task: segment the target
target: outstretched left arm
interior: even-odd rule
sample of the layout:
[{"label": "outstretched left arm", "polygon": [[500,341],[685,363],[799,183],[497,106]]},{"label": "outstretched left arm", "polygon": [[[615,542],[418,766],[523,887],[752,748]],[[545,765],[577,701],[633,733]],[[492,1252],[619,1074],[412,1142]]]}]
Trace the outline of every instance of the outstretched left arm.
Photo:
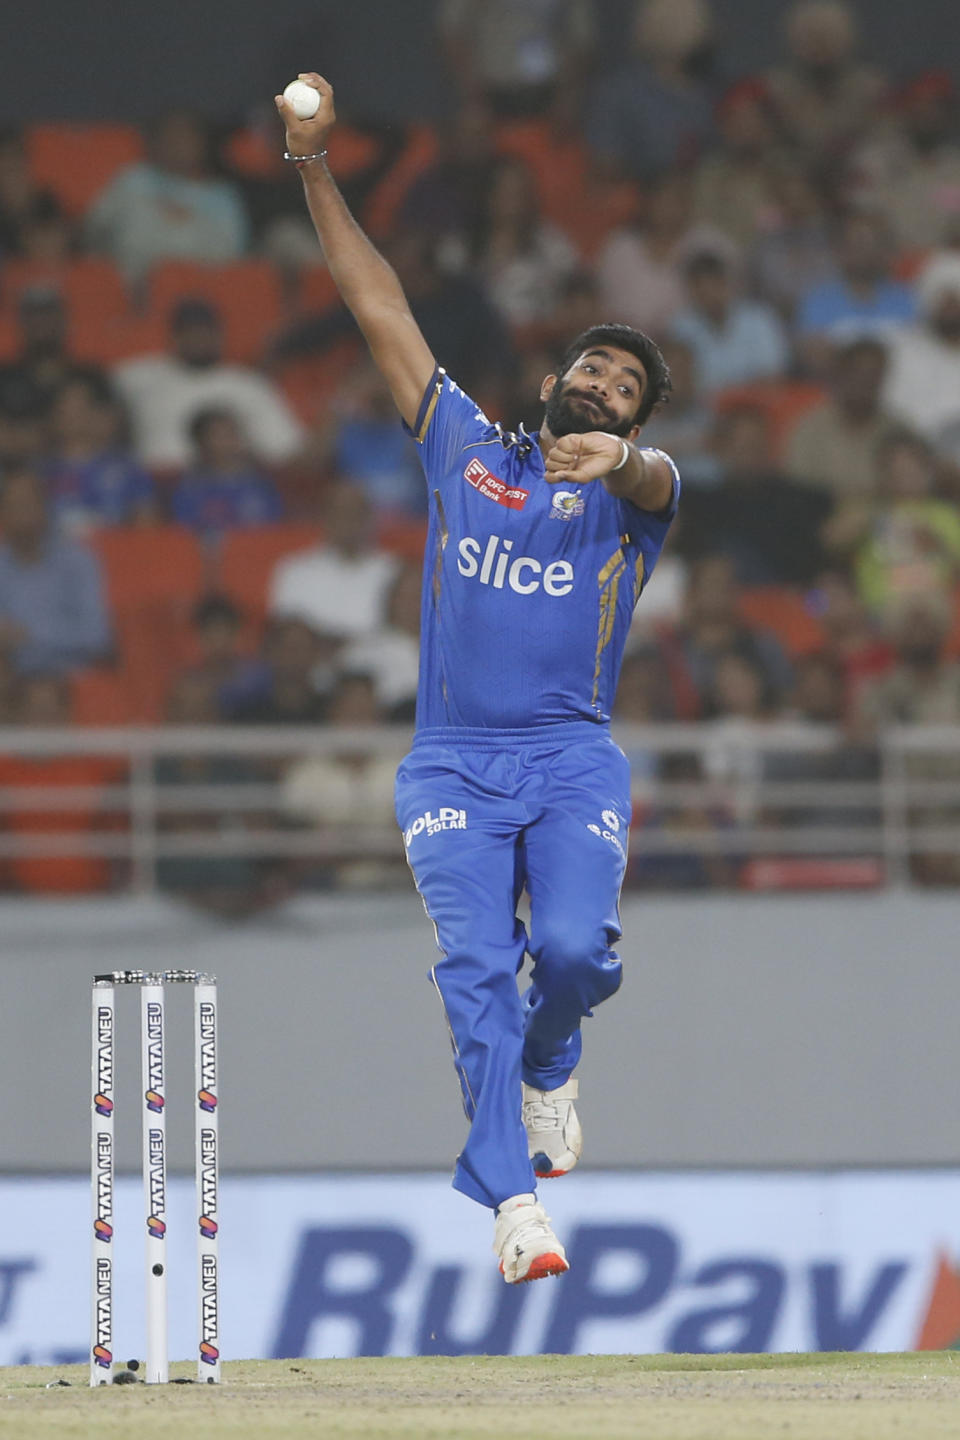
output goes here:
[{"label": "outstretched left arm", "polygon": [[[551,483],[581,484],[600,478],[610,495],[627,500],[638,509],[658,513],[670,505],[673,494],[673,475],[667,462],[656,452],[639,450],[628,442],[605,432],[588,432],[584,434],[569,434],[556,441],[545,459],[546,479]],[[628,452],[623,464],[618,464],[624,457],[624,445]]]}]

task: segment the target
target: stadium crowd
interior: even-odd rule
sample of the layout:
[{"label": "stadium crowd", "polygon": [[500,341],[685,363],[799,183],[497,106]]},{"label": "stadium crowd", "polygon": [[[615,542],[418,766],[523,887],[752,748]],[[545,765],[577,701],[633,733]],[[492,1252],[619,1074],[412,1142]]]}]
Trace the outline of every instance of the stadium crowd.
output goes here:
[{"label": "stadium crowd", "polygon": [[[350,116],[331,139],[331,164],[353,209],[396,267],[427,340],[451,375],[507,426],[537,426],[539,385],[569,337],[597,319],[624,319],[659,338],[673,371],[673,395],[643,437],[676,457],[685,485],[679,521],[637,615],[619,694],[618,719],[637,722],[703,721],[720,740],[741,724],[839,726],[848,740],[827,758],[780,757],[795,779],[866,779],[877,772],[871,736],[886,724],[960,724],[960,111],[949,74],[884,75],[863,61],[853,13],[838,0],[800,0],[787,9],[782,51],[764,72],[730,81],[709,0],[637,0],[633,50],[611,71],[598,65],[594,0],[438,2],[438,36],[458,85],[460,108],[442,127],[367,125]],[[165,115],[143,136],[129,126],[37,127],[0,136],[0,719],[4,724],[227,723],[409,726],[414,712],[424,492],[417,456],[325,270],[271,108],[241,127],[212,129],[190,114]],[[357,813],[391,822],[392,759],[357,743],[349,754],[288,765],[280,780],[288,822],[346,826]],[[114,883],[106,862],[22,859],[4,865],[7,889],[92,890]],[[103,761],[0,757],[0,786],[110,783],[117,772]],[[633,862],[636,884],[737,884],[739,861],[682,856]],[[263,770],[226,758],[158,761],[157,783],[243,783]],[[738,816],[691,805],[667,812],[652,802],[639,813],[644,825],[734,832]],[[683,754],[660,761],[660,780],[696,782],[711,763]],[[960,860],[939,855],[916,871],[929,884],[960,881]],[[52,815],[6,811],[2,827],[34,834]],[[252,864],[239,862],[216,883],[249,890]],[[329,868],[323,883],[361,883],[356,865]],[[282,867],[261,865],[256,885],[275,894]],[[168,861],[164,883],[181,889],[191,878]]]}]

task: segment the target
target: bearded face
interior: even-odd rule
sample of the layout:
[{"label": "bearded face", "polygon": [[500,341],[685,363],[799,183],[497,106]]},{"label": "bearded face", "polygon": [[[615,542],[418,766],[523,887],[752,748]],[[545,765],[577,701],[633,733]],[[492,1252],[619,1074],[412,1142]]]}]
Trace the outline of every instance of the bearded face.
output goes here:
[{"label": "bearded face", "polygon": [[551,434],[558,439],[568,434],[601,431],[625,438],[629,436],[635,425],[633,417],[622,419],[599,397],[587,390],[579,388],[574,380],[565,384],[559,379],[546,403],[545,423]]}]

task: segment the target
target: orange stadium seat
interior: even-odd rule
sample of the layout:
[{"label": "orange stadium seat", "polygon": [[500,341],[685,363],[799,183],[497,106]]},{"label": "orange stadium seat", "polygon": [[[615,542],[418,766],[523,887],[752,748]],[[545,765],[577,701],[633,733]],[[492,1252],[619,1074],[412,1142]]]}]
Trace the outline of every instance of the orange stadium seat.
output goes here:
[{"label": "orange stadium seat", "polygon": [[545,121],[525,121],[502,126],[498,135],[498,150],[525,161],[535,177],[538,195],[544,214],[566,233],[585,258],[590,259],[597,253],[610,230],[626,222],[635,213],[638,197],[636,187],[628,183],[596,182],[595,167],[585,141],[578,137],[558,138]]},{"label": "orange stadium seat", "polygon": [[[12,258],[0,272],[0,313],[12,330],[16,346],[16,310],[21,294],[30,287],[44,285],[56,288],[64,297],[69,319],[69,342],[71,351],[81,360],[105,363],[143,349],[142,322],[129,315],[127,291],[121,274],[109,260],[83,256],[62,265]],[[6,328],[0,340],[0,348],[7,351]],[[130,335],[131,324],[138,327],[136,338]]]},{"label": "orange stadium seat", "polygon": [[51,188],[70,214],[82,214],[118,171],[141,160],[144,154],[144,144],[139,130],[132,126],[117,124],[50,123],[31,126],[26,135],[27,152],[32,172],[38,185]]},{"label": "orange stadium seat", "polygon": [[223,540],[217,577],[217,588],[229,596],[259,625],[267,613],[271,575],[278,561],[291,554],[315,545],[322,537],[321,526],[313,524],[290,523],[229,532]]},{"label": "orange stadium seat", "polygon": [[404,560],[420,563],[423,559],[427,530],[426,521],[395,519],[379,526],[377,540],[379,546]]},{"label": "orange stadium seat", "polygon": [[384,177],[374,188],[363,209],[366,226],[373,235],[383,237],[391,232],[404,199],[413,182],[436,161],[439,149],[435,131],[430,125],[414,125],[409,128],[406,145],[395,163]]},{"label": "orange stadium seat", "polygon": [[77,724],[91,726],[126,725],[139,718],[136,714],[134,700],[127,676],[122,672],[91,668],[77,673],[72,679],[71,688],[72,720]]},{"label": "orange stadium seat", "polygon": [[184,297],[205,299],[221,313],[225,328],[225,349],[228,360],[249,363],[258,359],[281,323],[284,303],[277,269],[267,260],[251,259],[220,265],[208,265],[186,261],[164,261],[152,270],[148,284],[148,312],[159,322],[166,325],[172,308]]},{"label": "orange stadium seat", "polygon": [[104,569],[112,619],[131,701],[131,712],[138,721],[159,719],[173,673],[188,660],[191,642],[190,611],[209,583],[208,562],[194,533],[178,526],[136,528],[109,527],[90,538]]},{"label": "orange stadium seat", "polygon": [[791,656],[800,656],[820,649],[823,644],[823,632],[818,622],[810,613],[801,594],[784,587],[764,586],[743,590],[740,597],[739,608],[744,619],[751,625],[773,631]]},{"label": "orange stadium seat", "polygon": [[207,562],[196,536],[186,528],[172,525],[140,528],[108,527],[95,533],[89,541],[98,555],[105,574],[110,604],[114,611],[128,610],[159,601],[189,607],[205,586],[207,578]]}]

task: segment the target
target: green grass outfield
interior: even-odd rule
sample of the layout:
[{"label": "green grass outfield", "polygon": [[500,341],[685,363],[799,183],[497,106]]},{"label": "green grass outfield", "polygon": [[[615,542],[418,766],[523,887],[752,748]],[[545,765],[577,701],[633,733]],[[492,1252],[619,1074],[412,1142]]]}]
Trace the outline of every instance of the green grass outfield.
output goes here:
[{"label": "green grass outfield", "polygon": [[[485,1357],[227,1363],[222,1387],[133,1385],[89,1390],[85,1369],[0,1368],[0,1436],[16,1440],[227,1440],[321,1440],[325,1438],[495,1440],[699,1440],[862,1440],[919,1440],[960,1435],[960,1352],[880,1355]],[[70,1380],[70,1387],[45,1388],[58,1378]],[[173,1374],[188,1375],[192,1367],[174,1366]]]}]

